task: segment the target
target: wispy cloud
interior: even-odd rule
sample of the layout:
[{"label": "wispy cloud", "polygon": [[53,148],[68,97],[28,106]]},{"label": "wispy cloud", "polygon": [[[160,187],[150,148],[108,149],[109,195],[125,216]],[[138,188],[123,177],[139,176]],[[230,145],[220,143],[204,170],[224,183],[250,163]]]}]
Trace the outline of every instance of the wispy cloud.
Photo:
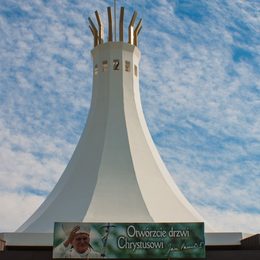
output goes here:
[{"label": "wispy cloud", "polygon": [[[257,187],[260,183],[259,161],[260,157],[259,142],[260,121],[256,116],[259,111],[259,55],[256,51],[259,47],[259,39],[255,34],[259,29],[257,15],[257,6],[242,3],[238,1],[226,2],[224,9],[219,1],[207,3],[200,1],[186,1],[185,8],[182,1],[176,1],[173,7],[174,11],[167,7],[167,2],[155,10],[158,12],[154,19],[153,30],[144,33],[157,37],[157,43],[149,45],[150,37],[144,37],[143,46],[145,55],[142,66],[143,84],[144,88],[142,92],[145,114],[156,143],[174,178],[186,196],[196,205],[207,205],[206,218],[212,210],[210,219],[215,226],[219,226],[219,218],[214,218],[215,211],[229,213],[221,217],[227,229],[238,230],[241,224],[239,220],[228,227],[228,216],[237,214],[236,220],[250,211],[256,219],[260,210],[256,202],[260,199],[260,194]],[[256,231],[260,228],[256,221]],[[161,34],[160,28],[164,28]],[[155,26],[160,23],[161,27]]]}]

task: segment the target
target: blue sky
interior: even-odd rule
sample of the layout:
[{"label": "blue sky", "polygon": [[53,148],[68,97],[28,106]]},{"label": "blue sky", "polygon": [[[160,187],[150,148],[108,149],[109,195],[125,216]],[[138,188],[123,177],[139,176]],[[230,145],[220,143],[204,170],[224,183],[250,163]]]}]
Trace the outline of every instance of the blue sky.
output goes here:
[{"label": "blue sky", "polygon": [[[256,233],[260,231],[260,52],[260,2],[256,0],[211,0],[160,0],[152,1],[138,0],[128,1],[120,0],[117,4],[125,6],[125,24],[130,20],[133,10],[137,10],[143,21],[143,27],[139,39],[142,56],[140,67],[140,83],[142,103],[147,123],[155,143],[172,176],[190,202],[215,229],[221,231],[240,231]],[[87,24],[88,15],[94,18],[94,11],[99,9],[106,27],[106,6],[113,6],[113,1],[47,0],[1,0],[0,11],[0,48],[1,52],[0,69],[0,186],[1,205],[0,214],[0,231],[13,231],[29,217],[53,188],[68,162],[75,148],[84,127],[89,109],[92,87],[92,62],[90,52],[93,47],[93,40]]]}]

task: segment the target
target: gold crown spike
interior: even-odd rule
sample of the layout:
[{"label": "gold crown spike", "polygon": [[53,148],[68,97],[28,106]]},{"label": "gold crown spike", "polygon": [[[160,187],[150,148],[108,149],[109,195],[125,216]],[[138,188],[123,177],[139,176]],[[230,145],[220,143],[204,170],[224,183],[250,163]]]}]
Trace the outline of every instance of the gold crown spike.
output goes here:
[{"label": "gold crown spike", "polygon": [[[89,23],[89,27],[94,38],[94,47],[95,47],[100,44],[104,44],[104,28],[101,17],[100,16],[98,12],[99,11],[95,11],[95,14],[98,26],[98,29],[90,17],[88,19]],[[134,25],[137,17],[137,13],[135,10],[134,12],[128,27],[128,42],[129,44],[137,46],[138,44],[138,36],[142,28],[142,19],[140,19],[136,27]],[[112,12],[111,7],[107,7],[108,23],[108,34],[107,41],[109,42],[113,42],[113,35],[115,36],[116,34],[116,29],[113,30]],[[121,7],[120,11],[119,24],[119,40],[120,42],[124,42],[124,7]],[[117,41],[115,37],[114,36],[114,41]]]},{"label": "gold crown spike", "polygon": [[107,7],[108,17],[108,41],[113,41],[113,37],[112,22],[112,16],[111,7]]},{"label": "gold crown spike", "polygon": [[135,10],[131,20],[129,24],[128,31],[128,42],[129,44],[133,44],[134,42],[134,23],[136,19],[137,15],[137,13]]},{"label": "gold crown spike", "polygon": [[120,14],[119,30],[119,35],[120,33],[119,38],[119,39],[122,43],[124,40],[124,7],[121,7]]},{"label": "gold crown spike", "polygon": [[102,44],[104,41],[104,27],[102,21],[98,12],[99,11],[95,11],[96,18],[98,23],[99,28],[98,39],[99,44]]},{"label": "gold crown spike", "polygon": [[134,31],[134,45],[137,46],[138,44],[138,36],[142,28],[142,19],[140,19]]},{"label": "gold crown spike", "polygon": [[98,31],[95,25],[92,21],[90,17],[89,16],[88,20],[90,24],[90,25],[89,27],[93,35],[94,39],[94,46],[95,48],[98,44]]}]

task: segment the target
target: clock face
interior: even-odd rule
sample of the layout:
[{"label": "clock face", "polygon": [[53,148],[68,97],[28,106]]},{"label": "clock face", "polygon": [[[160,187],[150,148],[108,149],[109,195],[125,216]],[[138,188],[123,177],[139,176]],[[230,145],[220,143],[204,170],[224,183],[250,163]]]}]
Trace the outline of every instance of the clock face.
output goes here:
[{"label": "clock face", "polygon": [[113,70],[119,70],[119,65],[120,63],[118,59],[114,60],[113,61]]},{"label": "clock face", "polygon": [[108,69],[108,62],[107,61],[103,61],[102,64],[102,69],[103,71],[107,71]]},{"label": "clock face", "polygon": [[125,61],[125,71],[130,72],[130,61]]},{"label": "clock face", "polygon": [[98,65],[96,64],[94,68],[94,74],[97,75],[98,73]]},{"label": "clock face", "polygon": [[138,75],[138,69],[136,65],[134,65],[134,73],[137,78]]}]

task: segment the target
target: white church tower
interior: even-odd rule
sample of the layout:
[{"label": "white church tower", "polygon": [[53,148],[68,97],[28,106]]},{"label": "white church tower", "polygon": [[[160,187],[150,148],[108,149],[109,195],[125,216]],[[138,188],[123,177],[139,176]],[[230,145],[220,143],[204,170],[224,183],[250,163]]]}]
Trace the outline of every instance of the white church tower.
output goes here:
[{"label": "white church tower", "polygon": [[94,39],[94,47],[92,51],[93,63],[93,91],[91,105],[87,122],[81,137],[72,157],[56,186],[39,208],[16,232],[35,233],[48,233],[53,231],[54,222],[203,222],[202,218],[181,193],[165,166],[154,144],[148,129],[142,109],[139,90],[139,63],[141,55],[138,45],[138,35],[142,26],[142,19],[134,26],[137,15],[135,11],[128,27],[128,38],[126,43],[124,39],[124,7],[120,9],[119,26],[119,40],[115,39],[117,33],[115,23],[113,29],[111,8],[108,8],[108,38],[104,41],[104,29],[99,13],[95,11],[97,27],[89,17],[90,26]]}]

